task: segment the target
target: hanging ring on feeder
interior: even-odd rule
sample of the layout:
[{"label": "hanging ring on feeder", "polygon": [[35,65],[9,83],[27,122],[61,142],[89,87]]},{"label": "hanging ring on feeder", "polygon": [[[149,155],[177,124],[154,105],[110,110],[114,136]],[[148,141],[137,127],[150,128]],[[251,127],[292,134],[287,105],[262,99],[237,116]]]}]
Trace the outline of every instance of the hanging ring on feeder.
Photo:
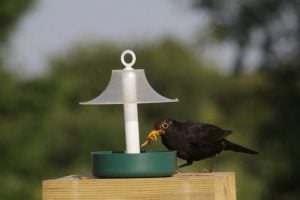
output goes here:
[{"label": "hanging ring on feeder", "polygon": [[[134,69],[131,67],[135,64],[136,60],[136,57],[134,52],[130,50],[126,50],[122,52],[121,57],[121,61],[124,66],[125,66],[125,70],[130,70]],[[130,54],[132,59],[130,63],[127,63],[125,60],[125,58],[126,54]]]}]

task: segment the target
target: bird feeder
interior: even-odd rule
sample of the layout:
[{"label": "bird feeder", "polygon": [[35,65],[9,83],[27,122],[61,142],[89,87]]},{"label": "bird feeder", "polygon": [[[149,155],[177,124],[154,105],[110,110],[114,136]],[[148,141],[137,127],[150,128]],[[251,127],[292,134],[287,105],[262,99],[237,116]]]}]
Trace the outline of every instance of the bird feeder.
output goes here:
[{"label": "bird feeder", "polygon": [[[121,152],[104,151],[92,152],[92,167],[93,175],[97,177],[145,177],[170,176],[176,172],[176,152],[172,151],[155,151],[141,152],[140,149],[139,133],[138,112],[138,104],[151,103],[158,103],[177,102],[179,99],[170,99],[160,95],[151,87],[147,80],[143,69],[133,69],[132,67],[135,63],[136,57],[133,51],[129,50],[125,50],[121,55],[121,62],[126,67],[122,70],[112,70],[111,78],[105,90],[97,97],[89,101],[80,103],[82,105],[98,105],[123,104],[124,110],[126,150]],[[126,62],[125,59],[126,54],[131,56],[131,62]]]}]

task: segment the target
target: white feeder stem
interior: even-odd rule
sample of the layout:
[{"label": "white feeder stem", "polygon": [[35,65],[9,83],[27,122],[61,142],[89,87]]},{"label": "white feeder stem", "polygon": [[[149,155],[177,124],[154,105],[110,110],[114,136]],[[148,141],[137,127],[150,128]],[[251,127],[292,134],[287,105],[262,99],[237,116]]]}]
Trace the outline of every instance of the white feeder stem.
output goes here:
[{"label": "white feeder stem", "polygon": [[[139,131],[138,118],[137,100],[136,81],[136,77],[132,67],[135,63],[136,59],[134,52],[129,50],[127,50],[122,53],[121,57],[121,61],[124,66],[126,71],[123,76],[123,93],[125,101],[124,106],[124,114],[126,141],[126,153],[140,153]],[[127,63],[125,60],[125,56],[126,54],[130,54],[132,58],[131,62]]]},{"label": "white feeder stem", "polygon": [[124,104],[124,114],[125,124],[126,144],[126,153],[140,153],[139,131],[138,117],[138,113],[137,104],[135,103],[132,103],[128,104]]}]

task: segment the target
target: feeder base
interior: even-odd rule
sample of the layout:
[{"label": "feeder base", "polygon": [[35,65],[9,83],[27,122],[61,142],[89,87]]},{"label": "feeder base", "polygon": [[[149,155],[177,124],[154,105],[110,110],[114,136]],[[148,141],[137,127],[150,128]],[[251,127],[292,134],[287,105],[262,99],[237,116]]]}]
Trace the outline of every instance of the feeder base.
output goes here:
[{"label": "feeder base", "polygon": [[171,200],[194,199],[217,200],[236,200],[235,176],[234,172],[218,172],[216,173],[178,173],[171,177],[157,178],[138,178],[120,179],[116,178],[110,179],[98,179],[86,176],[82,176],[74,175],[52,180],[47,180],[43,181],[42,194],[44,200],[69,200],[74,199],[81,200],[104,199],[118,199],[135,200],[139,199],[152,200]]},{"label": "feeder base", "polygon": [[176,159],[177,161],[176,151],[147,151],[136,154],[129,154],[122,151],[117,152],[107,151],[99,151],[97,152],[92,152],[92,173],[95,177],[102,178],[127,178],[150,177],[161,177],[172,176],[176,171]]}]

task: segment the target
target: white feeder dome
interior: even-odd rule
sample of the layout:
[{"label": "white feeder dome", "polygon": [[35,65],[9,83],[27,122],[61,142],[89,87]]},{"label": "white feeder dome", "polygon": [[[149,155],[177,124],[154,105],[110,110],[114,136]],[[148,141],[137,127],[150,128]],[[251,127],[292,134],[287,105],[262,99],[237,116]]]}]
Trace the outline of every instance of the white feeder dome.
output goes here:
[{"label": "white feeder dome", "polygon": [[[170,99],[163,96],[159,94],[152,88],[148,82],[143,69],[134,69],[130,67],[135,63],[131,61],[129,68],[127,63],[122,59],[122,63],[126,66],[124,70],[112,70],[112,73],[110,81],[105,90],[97,97],[89,101],[80,103],[80,104],[87,105],[115,104],[138,103],[138,104],[145,103],[154,103],[173,102],[177,102],[179,99]],[[122,57],[123,59],[125,54],[123,52]],[[127,52],[123,51],[128,54],[128,49]],[[132,57],[135,58],[135,56]],[[135,61],[135,59],[132,60]]]},{"label": "white feeder dome", "polygon": [[[121,59],[122,64],[126,67],[122,70],[112,70],[112,73],[110,81],[106,88],[100,95],[90,101],[79,103],[85,105],[97,105],[120,104],[124,104],[125,129],[126,133],[126,148],[128,153],[140,153],[139,145],[138,128],[138,123],[137,104],[146,103],[156,103],[173,102],[177,102],[179,99],[170,99],[162,96],[155,91],[150,85],[147,80],[143,69],[134,69],[131,67],[135,64],[136,58],[134,52],[130,50],[127,50],[122,53]],[[132,58],[131,63],[126,63],[125,58],[125,54],[130,54]]]}]

